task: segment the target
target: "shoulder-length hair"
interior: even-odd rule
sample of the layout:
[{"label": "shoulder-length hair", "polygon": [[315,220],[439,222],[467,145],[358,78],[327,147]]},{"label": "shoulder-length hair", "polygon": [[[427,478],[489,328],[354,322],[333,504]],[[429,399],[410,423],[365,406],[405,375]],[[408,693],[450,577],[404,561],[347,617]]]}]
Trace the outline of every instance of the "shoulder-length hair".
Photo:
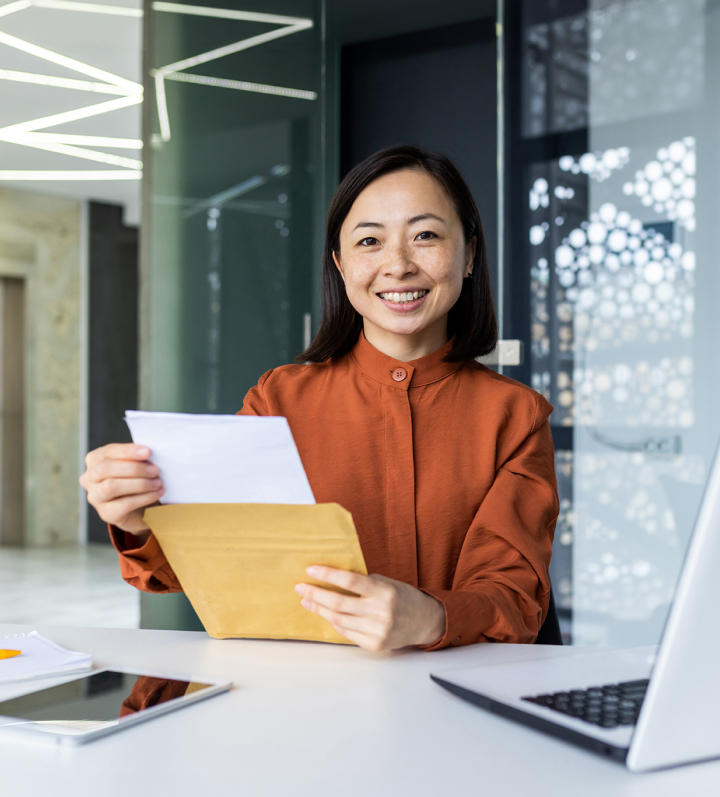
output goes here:
[{"label": "shoulder-length hair", "polygon": [[363,327],[363,320],[348,300],[343,280],[333,260],[333,252],[339,253],[341,227],[360,193],[373,181],[386,174],[406,169],[421,170],[437,180],[452,200],[463,226],[466,241],[477,240],[472,275],[464,279],[460,297],[448,314],[448,333],[454,336],[454,345],[443,360],[450,362],[459,362],[489,354],[497,345],[497,323],[492,294],[484,236],[480,216],[471,192],[457,168],[447,156],[410,145],[400,145],[386,148],[370,156],[351,170],[341,182],[334,196],[328,213],[323,258],[323,312],[319,332],[310,346],[297,358],[298,362],[320,363],[347,353],[356,343]]}]

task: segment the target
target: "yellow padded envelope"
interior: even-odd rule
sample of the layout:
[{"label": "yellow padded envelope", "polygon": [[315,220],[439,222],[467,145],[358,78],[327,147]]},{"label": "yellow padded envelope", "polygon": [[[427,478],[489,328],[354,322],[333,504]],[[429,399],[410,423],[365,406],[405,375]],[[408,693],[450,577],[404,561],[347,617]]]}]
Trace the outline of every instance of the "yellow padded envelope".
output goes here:
[{"label": "yellow padded envelope", "polygon": [[318,583],[308,577],[304,569],[311,565],[324,565],[365,574],[367,570],[351,514],[336,503],[307,505],[255,504],[179,504],[151,507],[145,511],[144,519],[151,528],[198,616],[211,638],[241,637],[308,640],[350,644],[326,620],[303,608],[294,587],[299,583]]}]

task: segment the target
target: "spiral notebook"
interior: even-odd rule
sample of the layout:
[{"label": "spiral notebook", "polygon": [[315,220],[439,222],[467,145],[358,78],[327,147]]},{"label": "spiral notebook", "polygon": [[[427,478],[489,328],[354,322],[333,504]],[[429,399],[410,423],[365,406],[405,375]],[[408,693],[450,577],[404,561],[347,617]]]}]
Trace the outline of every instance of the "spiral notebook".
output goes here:
[{"label": "spiral notebook", "polygon": [[0,659],[0,684],[13,681],[56,676],[88,670],[92,667],[93,658],[91,654],[67,650],[32,630],[29,634],[19,634],[0,637],[0,649],[19,650],[21,654],[10,658]]}]

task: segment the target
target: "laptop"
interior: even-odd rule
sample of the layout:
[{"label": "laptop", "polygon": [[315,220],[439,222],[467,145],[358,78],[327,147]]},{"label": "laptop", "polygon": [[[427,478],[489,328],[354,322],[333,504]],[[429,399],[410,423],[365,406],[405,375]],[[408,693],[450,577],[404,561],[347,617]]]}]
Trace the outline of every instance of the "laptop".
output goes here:
[{"label": "laptop", "polygon": [[720,757],[720,691],[717,674],[720,666],[720,603],[717,586],[720,557],[720,446],[710,471],[672,605],[659,646],[624,650],[581,650],[560,658],[458,669],[430,674],[434,681],[456,695],[486,709],[624,763],[629,770],[641,772]]}]

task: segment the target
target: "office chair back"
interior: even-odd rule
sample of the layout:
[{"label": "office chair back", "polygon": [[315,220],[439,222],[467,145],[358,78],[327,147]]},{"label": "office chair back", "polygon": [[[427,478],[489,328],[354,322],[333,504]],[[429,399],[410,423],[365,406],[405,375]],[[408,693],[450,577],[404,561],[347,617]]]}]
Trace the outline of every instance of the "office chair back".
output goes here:
[{"label": "office chair back", "polygon": [[550,591],[548,611],[544,622],[539,631],[535,644],[552,645],[563,645],[562,637],[557,612],[551,587]]}]

